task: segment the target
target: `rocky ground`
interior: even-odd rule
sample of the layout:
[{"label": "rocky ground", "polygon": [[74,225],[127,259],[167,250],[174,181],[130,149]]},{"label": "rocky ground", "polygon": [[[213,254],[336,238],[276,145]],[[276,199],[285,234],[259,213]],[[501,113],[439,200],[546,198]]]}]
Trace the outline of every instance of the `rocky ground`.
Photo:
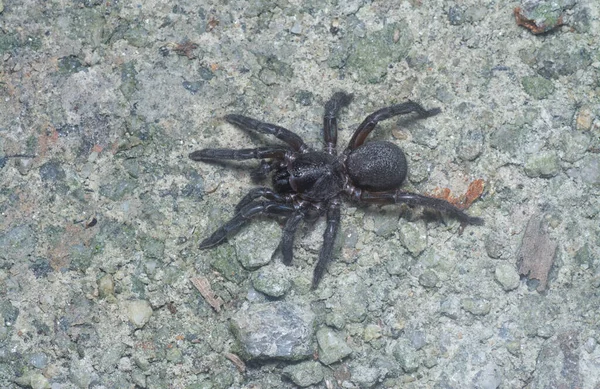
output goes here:
[{"label": "rocky ground", "polygon": [[[312,0],[182,1],[22,1],[0,2],[0,387],[5,388],[491,388],[599,388],[600,376],[600,214],[600,6],[596,0],[529,1],[525,2]],[[399,118],[382,122],[372,138],[392,140],[405,150],[410,165],[406,190],[445,196],[452,201],[474,201],[467,213],[485,218],[485,225],[462,228],[453,218],[403,206],[365,207],[345,202],[335,258],[316,291],[309,285],[322,239],[324,220],[303,225],[298,233],[293,267],[283,266],[279,257],[271,258],[281,234],[280,222],[259,219],[217,249],[200,251],[197,244],[232,215],[234,206],[253,184],[248,171],[255,163],[220,165],[192,162],[187,154],[202,147],[255,147],[273,140],[245,133],[222,120],[226,113],[241,113],[293,129],[312,145],[320,148],[323,104],[338,89],[355,94],[352,104],[340,114],[340,144],[344,145],[363,118],[379,108],[411,99],[442,113],[420,121]]]}]

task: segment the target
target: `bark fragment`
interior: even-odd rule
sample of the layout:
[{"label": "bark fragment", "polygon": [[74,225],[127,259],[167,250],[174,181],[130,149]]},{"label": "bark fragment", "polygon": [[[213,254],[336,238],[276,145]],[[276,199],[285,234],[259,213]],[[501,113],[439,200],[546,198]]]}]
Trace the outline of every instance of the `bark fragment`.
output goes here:
[{"label": "bark fragment", "polygon": [[534,214],[530,219],[527,225],[523,238],[521,247],[518,255],[520,264],[519,273],[531,279],[540,280],[536,291],[541,292],[546,289],[549,273],[553,264],[555,256],[557,244],[551,240],[544,226],[542,214]]}]

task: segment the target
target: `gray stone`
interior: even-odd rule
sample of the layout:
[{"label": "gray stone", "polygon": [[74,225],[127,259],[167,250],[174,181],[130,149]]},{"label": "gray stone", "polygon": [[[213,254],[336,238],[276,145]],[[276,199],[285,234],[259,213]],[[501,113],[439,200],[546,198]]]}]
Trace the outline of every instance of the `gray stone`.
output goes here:
[{"label": "gray stone", "polygon": [[467,311],[474,315],[481,316],[488,314],[491,310],[491,306],[490,302],[482,299],[470,298],[465,298],[461,300],[462,308]]},{"label": "gray stone", "polygon": [[17,261],[27,257],[32,254],[35,248],[36,241],[33,229],[28,225],[19,225],[3,233],[0,233],[0,247],[3,247],[0,251],[0,258],[10,261]]},{"label": "gray stone", "polygon": [[440,304],[440,312],[445,316],[455,320],[459,317],[461,304],[459,299],[455,296],[451,296],[443,300]]},{"label": "gray stone", "polygon": [[[535,370],[532,374],[532,378],[529,387],[536,389],[539,388],[572,388],[585,387],[585,382],[599,382],[600,376],[598,369],[590,369],[583,366],[584,361],[581,361],[579,333],[575,331],[565,331],[543,343],[538,358]],[[585,381],[581,375],[582,368],[586,375]]]},{"label": "gray stone", "polygon": [[347,345],[343,338],[338,335],[335,331],[327,327],[323,327],[317,331],[317,338],[319,346],[319,360],[326,366],[341,360],[352,353],[352,349]]},{"label": "gray stone", "polygon": [[116,179],[108,182],[100,187],[100,194],[114,201],[119,201],[129,195],[137,188],[138,184],[136,180],[128,178],[122,179]]},{"label": "gray stone", "polygon": [[369,32],[365,37],[359,37],[355,40],[354,44],[348,43],[346,49],[349,53],[347,63],[348,69],[355,72],[360,80],[364,82],[375,83],[379,83],[387,73],[389,64],[396,62],[403,58],[407,55],[413,41],[412,33],[400,23],[393,23],[386,26],[380,31]]},{"label": "gray stone", "polygon": [[144,300],[133,300],[125,303],[125,312],[131,323],[138,328],[143,327],[149,320],[153,312],[151,307],[148,301]]},{"label": "gray stone", "polygon": [[479,156],[480,156],[483,150],[484,140],[484,135],[482,131],[478,129],[474,130],[468,130],[461,135],[460,141],[458,146],[457,155],[463,160],[467,161],[471,161],[475,160]]},{"label": "gray stone", "polygon": [[247,277],[248,273],[242,266],[237,259],[236,253],[234,247],[228,244],[223,244],[212,250],[209,254],[213,259],[210,265],[227,279],[238,284],[245,280]]},{"label": "gray stone", "polygon": [[502,263],[497,266],[495,270],[495,278],[500,284],[505,291],[509,291],[515,289],[519,286],[520,281],[520,277],[517,271],[513,265],[506,263]]},{"label": "gray stone", "polygon": [[50,384],[48,380],[41,372],[35,371],[28,371],[21,376],[16,378],[15,381],[18,385],[34,389],[50,389]]},{"label": "gray stone", "polygon": [[374,324],[370,324],[365,327],[363,334],[363,337],[364,341],[369,342],[373,340],[377,339],[381,337],[382,328],[378,325]]},{"label": "gray stone", "polygon": [[425,270],[419,277],[419,284],[426,288],[432,288],[436,287],[439,280],[439,278],[436,273],[432,270]]},{"label": "gray stone", "polygon": [[249,269],[255,269],[269,263],[273,254],[279,243],[281,232],[281,228],[271,220],[255,220],[249,226],[238,233],[232,241],[235,248],[238,259],[244,268]]},{"label": "gray stone", "polygon": [[491,258],[497,259],[501,258],[504,253],[504,249],[506,244],[506,239],[499,234],[498,232],[492,231],[487,237],[485,241],[485,246],[487,255]]},{"label": "gray stone", "polygon": [[585,183],[595,185],[600,185],[600,158],[596,155],[592,155],[585,158],[582,162],[581,168],[579,170],[579,174],[581,178]]},{"label": "gray stone", "polygon": [[540,100],[545,99],[553,93],[555,89],[553,82],[540,76],[527,76],[522,78],[521,82],[525,92],[534,98]]},{"label": "gray stone", "polygon": [[41,166],[39,172],[40,170],[40,178],[44,181],[51,182],[64,180],[66,178],[66,174],[59,161],[49,161]]},{"label": "gray stone", "polygon": [[109,296],[113,296],[114,294],[114,281],[112,275],[108,274],[106,274],[97,280],[99,296],[102,298],[105,298]]},{"label": "gray stone", "polygon": [[283,375],[288,378],[297,385],[301,387],[307,387],[311,385],[315,385],[322,381],[324,377],[322,366],[318,362],[312,361],[308,361],[288,366],[283,369]]},{"label": "gray stone", "polygon": [[424,223],[420,222],[413,223],[411,222],[403,222],[400,228],[400,241],[409,252],[415,257],[422,253],[427,246],[427,232]]},{"label": "gray stone", "polygon": [[313,352],[312,344],[314,336],[314,315],[308,307],[296,305],[286,302],[272,302],[252,305],[241,309],[231,318],[231,328],[240,349],[240,356],[247,360],[279,359],[288,360],[300,360],[312,356]]},{"label": "gray stone", "polygon": [[556,176],[560,170],[560,166],[558,156],[553,152],[542,152],[537,154],[536,154],[529,157],[525,165],[525,173],[530,177],[535,177],[548,178]]},{"label": "gray stone", "polygon": [[282,297],[291,287],[291,283],[289,279],[289,269],[283,265],[278,263],[271,266],[266,266],[258,270],[253,276],[252,280],[254,288],[258,291],[272,297]]},{"label": "gray stone", "polygon": [[403,338],[396,343],[393,349],[393,353],[394,357],[401,367],[405,373],[409,374],[414,372],[418,369],[419,365],[419,360],[417,352],[407,339]]},{"label": "gray stone", "polygon": [[36,352],[38,353],[34,353],[29,356],[29,363],[36,368],[40,369],[44,369],[47,365],[49,360],[49,358],[45,353],[41,352]]},{"label": "gray stone", "polygon": [[380,376],[379,369],[362,365],[359,365],[352,369],[352,381],[358,384],[360,388],[370,388],[374,386],[377,382]]},{"label": "gray stone", "polygon": [[498,367],[494,363],[490,362],[477,372],[473,380],[473,388],[490,389],[496,389],[500,387],[502,383],[502,377],[498,371]]}]

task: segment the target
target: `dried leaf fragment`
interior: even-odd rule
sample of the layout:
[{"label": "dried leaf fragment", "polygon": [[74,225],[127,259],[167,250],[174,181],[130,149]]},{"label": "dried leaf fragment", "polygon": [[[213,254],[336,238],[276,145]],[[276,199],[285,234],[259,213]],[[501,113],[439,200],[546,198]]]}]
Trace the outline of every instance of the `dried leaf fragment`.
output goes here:
[{"label": "dried leaf fragment", "polygon": [[535,279],[540,281],[536,291],[541,292],[545,290],[547,285],[548,276],[554,261],[557,245],[555,242],[551,241],[547,233],[543,227],[543,215],[535,214],[530,218],[525,231],[519,253],[519,260],[520,262],[519,273],[531,279]]},{"label": "dried leaf fragment", "polygon": [[244,373],[246,369],[246,365],[236,354],[226,352],[222,354],[233,363],[237,368],[240,373]]},{"label": "dried leaf fragment", "polygon": [[484,183],[483,179],[477,179],[470,183],[469,187],[466,193],[462,195],[457,196],[453,195],[450,189],[446,188],[436,188],[431,195],[434,197],[442,199],[447,201],[458,208],[463,209],[468,209],[474,201],[478,199],[483,192],[484,188]]},{"label": "dried leaf fragment", "polygon": [[220,312],[222,303],[223,305],[223,300],[215,295],[211,288],[210,282],[207,278],[203,277],[193,277],[189,279],[192,283],[198,290],[203,297],[216,312]]}]

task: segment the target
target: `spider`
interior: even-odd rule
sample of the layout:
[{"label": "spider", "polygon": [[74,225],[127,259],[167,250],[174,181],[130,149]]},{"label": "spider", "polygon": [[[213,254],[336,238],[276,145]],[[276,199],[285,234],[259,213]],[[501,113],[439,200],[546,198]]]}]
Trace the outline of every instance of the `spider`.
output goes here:
[{"label": "spider", "polygon": [[286,144],[244,149],[211,148],[194,151],[188,157],[196,161],[212,161],[260,159],[260,166],[250,174],[254,180],[265,179],[268,175],[272,175],[272,188],[263,186],[251,189],[237,205],[232,218],[199,244],[199,249],[208,249],[221,244],[251,219],[260,215],[285,218],[281,241],[278,248],[281,252],[284,264],[291,265],[295,234],[302,220],[314,220],[326,214],[326,226],[323,236],[323,244],[313,273],[312,289],[317,287],[331,259],[341,216],[340,209],[343,197],[358,203],[375,204],[392,204],[403,203],[413,206],[421,206],[444,212],[458,219],[463,227],[468,224],[483,225],[483,219],[471,216],[447,201],[405,191],[399,188],[407,176],[407,162],[403,151],[393,143],[386,141],[373,141],[365,143],[367,137],[380,121],[397,116],[416,112],[419,118],[426,118],[442,112],[438,107],[426,111],[419,103],[411,101],[383,108],[366,117],[356,130],[341,155],[337,155],[337,118],[339,111],[350,103],[353,95],[337,91],[326,104],[323,121],[324,147],[322,151],[316,151],[307,146],[300,136],[285,128],[236,114],[225,115],[225,120],[241,129],[274,136]]}]

